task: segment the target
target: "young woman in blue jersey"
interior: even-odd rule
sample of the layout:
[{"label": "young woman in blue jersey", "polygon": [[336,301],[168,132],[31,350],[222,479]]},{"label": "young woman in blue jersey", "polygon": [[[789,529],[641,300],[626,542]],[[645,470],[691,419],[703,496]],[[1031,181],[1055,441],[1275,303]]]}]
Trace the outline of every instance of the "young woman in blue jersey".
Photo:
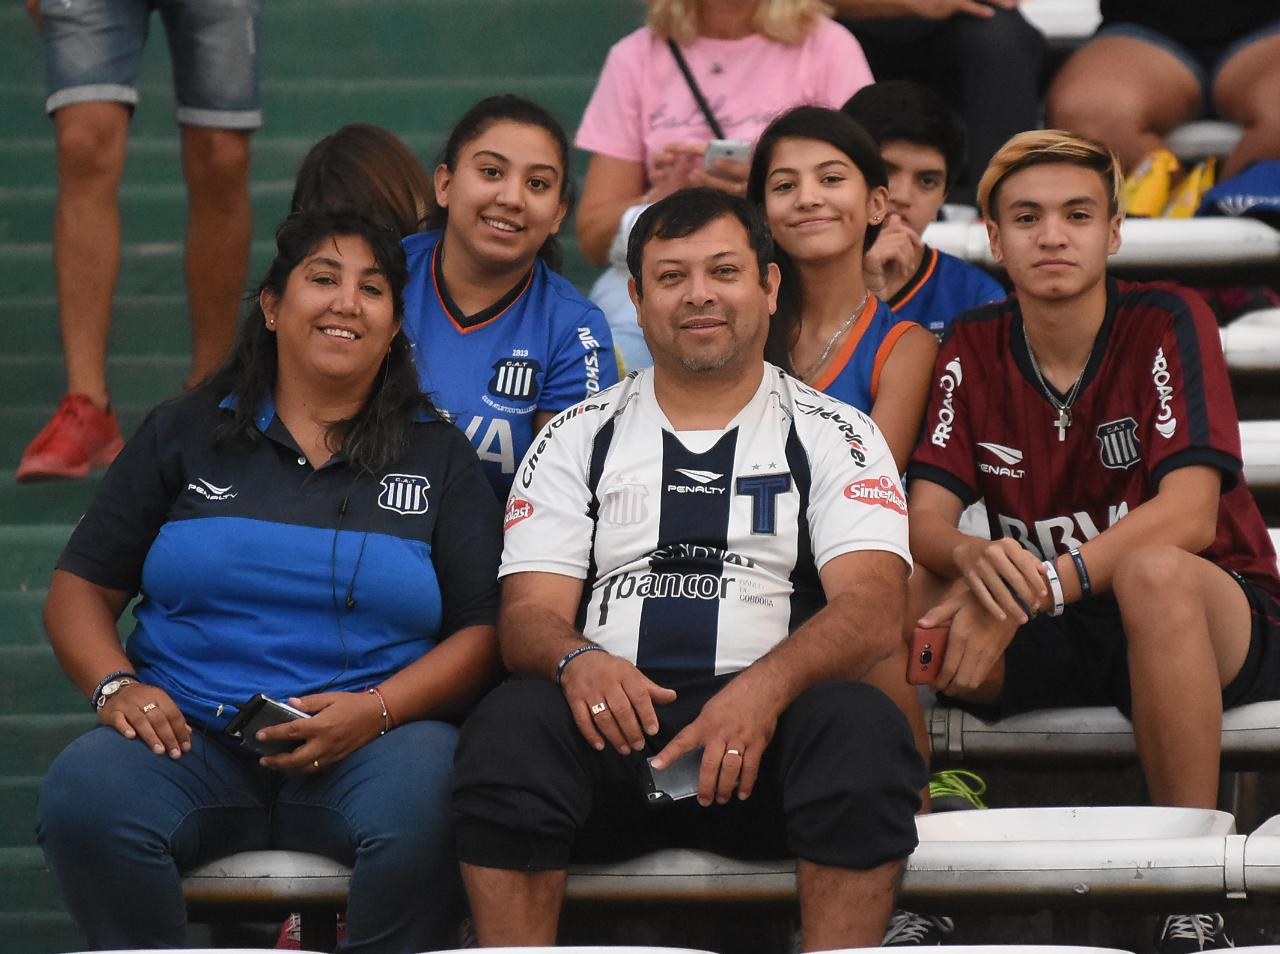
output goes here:
[{"label": "young woman in blue jersey", "polygon": [[477,102],[454,126],[434,175],[436,208],[427,220],[428,231],[405,239],[411,281],[406,291],[406,330],[413,342],[422,384],[435,403],[471,440],[497,493],[505,498],[518,465],[538,429],[556,413],[617,382],[617,369],[608,326],[602,313],[557,272],[561,255],[556,235],[572,204],[568,139],[557,121],[540,105],[510,94]]},{"label": "young woman in blue jersey", "polygon": [[[460,896],[448,807],[456,718],[495,681],[499,669],[494,634],[500,512],[471,448],[455,428],[437,419],[420,391],[402,326],[403,250],[391,231],[342,212],[289,216],[277,234],[278,253],[227,365],[201,388],[155,409],[115,461],[57,564],[44,615],[55,653],[70,679],[92,702],[100,725],[71,744],[51,766],[40,795],[37,834],[72,914],[95,949],[184,947],[183,871],[237,851],[273,848],[319,852],[352,866],[345,950],[401,954],[449,946],[454,941]],[[312,716],[266,729],[256,736],[298,745],[292,751],[261,757],[223,732],[236,709],[257,692],[289,703]],[[126,653],[115,630],[124,606],[139,593]]]},{"label": "young woman in blue jersey", "polygon": [[766,128],[756,148],[748,181],[748,196],[763,208],[775,240],[782,285],[768,347],[769,358],[809,384],[870,414],[884,435],[900,469],[904,469],[918,434],[937,346],[933,336],[913,322],[902,322],[869,292],[863,270],[863,253],[874,242],[887,210],[886,174],[877,147],[856,122],[836,110],[805,106],[785,113]]}]

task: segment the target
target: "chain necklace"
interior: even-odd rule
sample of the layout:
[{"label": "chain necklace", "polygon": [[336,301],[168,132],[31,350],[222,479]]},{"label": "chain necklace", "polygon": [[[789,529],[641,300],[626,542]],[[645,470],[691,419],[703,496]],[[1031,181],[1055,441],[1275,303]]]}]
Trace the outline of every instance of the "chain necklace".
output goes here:
[{"label": "chain necklace", "polygon": [[1030,341],[1024,321],[1022,328],[1024,341],[1031,364],[1043,393],[1058,413],[1054,423],[1058,430],[1058,441],[1065,442],[1066,431],[1072,424],[1071,408],[1076,399],[1089,363],[1086,361],[1075,381],[1066,394],[1065,400],[1060,401],[1055,397],[1040,368]]},{"label": "chain necklace", "polygon": [[806,383],[823,366],[836,346],[848,332],[857,319],[862,313],[871,295],[868,289],[855,309],[836,330],[829,339],[817,360],[798,376]]}]

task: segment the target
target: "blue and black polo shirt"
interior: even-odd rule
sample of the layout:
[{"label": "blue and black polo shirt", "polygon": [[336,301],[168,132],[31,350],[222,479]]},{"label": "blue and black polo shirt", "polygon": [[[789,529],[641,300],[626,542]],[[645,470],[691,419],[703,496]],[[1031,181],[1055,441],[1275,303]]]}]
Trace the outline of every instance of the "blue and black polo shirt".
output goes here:
[{"label": "blue and black polo shirt", "polygon": [[355,467],[340,453],[315,470],[267,401],[255,420],[262,439],[213,443],[213,432],[231,413],[232,402],[204,389],[154,408],[113,464],[58,562],[58,567],[100,586],[142,596],[126,651],[142,680],[162,687],[194,724],[220,728],[254,692],[281,699],[315,692],[357,690],[391,676],[460,628],[495,623],[502,514],[466,436],[446,422],[429,418],[411,424],[407,448],[390,472],[374,476]]}]

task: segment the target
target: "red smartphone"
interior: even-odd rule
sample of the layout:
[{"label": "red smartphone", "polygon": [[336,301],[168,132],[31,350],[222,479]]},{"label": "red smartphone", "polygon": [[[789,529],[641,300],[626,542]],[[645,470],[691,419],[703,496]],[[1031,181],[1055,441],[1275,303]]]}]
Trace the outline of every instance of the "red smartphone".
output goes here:
[{"label": "red smartphone", "polygon": [[907,675],[907,683],[914,685],[929,685],[936,679],[941,667],[946,650],[949,629],[944,627],[932,628],[917,628],[913,632]]}]

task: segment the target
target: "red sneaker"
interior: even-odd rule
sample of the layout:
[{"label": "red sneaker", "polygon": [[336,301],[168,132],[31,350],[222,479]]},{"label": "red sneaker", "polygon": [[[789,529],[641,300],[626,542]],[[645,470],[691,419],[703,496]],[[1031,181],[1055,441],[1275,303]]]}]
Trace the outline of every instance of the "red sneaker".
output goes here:
[{"label": "red sneaker", "polygon": [[82,394],[67,394],[62,399],[56,413],[25,449],[16,473],[17,481],[22,482],[53,478],[77,478],[86,476],[91,469],[109,466],[124,445],[114,410],[99,410],[88,397]]}]

